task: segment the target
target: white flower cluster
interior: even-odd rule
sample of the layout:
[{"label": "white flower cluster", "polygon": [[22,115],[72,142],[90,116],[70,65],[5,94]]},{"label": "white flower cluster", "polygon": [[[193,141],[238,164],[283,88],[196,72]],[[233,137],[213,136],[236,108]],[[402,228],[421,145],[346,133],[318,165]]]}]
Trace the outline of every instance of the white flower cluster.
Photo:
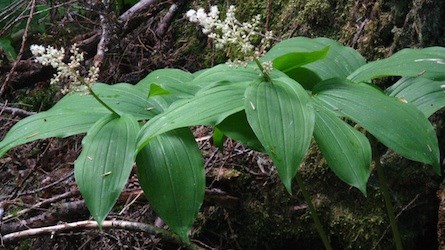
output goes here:
[{"label": "white flower cluster", "polygon": [[35,57],[35,61],[45,66],[50,65],[58,71],[51,80],[50,84],[54,84],[62,82],[62,80],[68,80],[68,84],[64,85],[60,91],[64,94],[74,91],[88,93],[88,85],[97,81],[99,72],[99,67],[91,66],[86,77],[82,77],[79,69],[84,59],[84,54],[80,52],[75,43],[70,50],[71,55],[69,63],[62,62],[65,56],[65,51],[64,47],[59,50],[51,46],[46,47],[39,45],[31,45],[30,50]]},{"label": "white flower cluster", "polygon": [[[186,16],[190,22],[198,23],[202,28],[203,33],[213,40],[217,49],[226,49],[238,59],[228,61],[228,64],[236,66],[241,65],[246,65],[250,61],[261,56],[270,45],[273,35],[271,31],[266,31],[263,35],[260,21],[261,17],[258,15],[251,19],[251,22],[240,22],[235,16],[236,7],[232,5],[228,8],[224,21],[219,19],[219,15],[220,13],[217,6],[212,6],[207,14],[202,7],[197,10],[190,9],[186,14]],[[259,41],[260,41],[257,46],[253,45]]]}]

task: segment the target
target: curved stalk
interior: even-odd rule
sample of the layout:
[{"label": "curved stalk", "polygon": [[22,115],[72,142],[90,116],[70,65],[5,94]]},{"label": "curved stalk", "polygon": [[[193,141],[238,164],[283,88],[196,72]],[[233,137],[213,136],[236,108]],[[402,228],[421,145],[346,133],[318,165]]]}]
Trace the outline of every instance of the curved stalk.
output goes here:
[{"label": "curved stalk", "polygon": [[115,115],[120,117],[120,116],[117,112],[104,102],[103,102],[100,98],[93,90],[90,85],[91,84],[86,83],[85,78],[77,74],[74,70],[71,70],[73,74],[74,75],[75,75],[78,80],[87,87],[89,92],[98,102]]},{"label": "curved stalk", "polygon": [[326,233],[324,230],[317,213],[315,207],[312,202],[309,193],[306,188],[304,184],[304,182],[299,172],[297,172],[296,177],[297,183],[299,187],[303,194],[303,196],[305,200],[308,205],[310,212],[311,215],[315,223],[316,228],[322,241],[324,245],[327,250],[332,250],[332,248],[330,244],[330,242]]},{"label": "curved stalk", "polygon": [[92,96],[101,104],[107,109],[113,113],[115,115],[120,116],[119,114],[108,105],[100,99],[100,97],[94,92],[89,84],[86,84],[87,87]]},{"label": "curved stalk", "polygon": [[392,205],[390,193],[387,181],[383,170],[380,161],[380,157],[376,150],[374,150],[374,157],[375,168],[376,168],[379,181],[380,188],[384,198],[387,211],[387,214],[390,220],[390,223],[393,235],[397,250],[402,250],[403,246],[399,229],[398,228],[396,219],[393,205]]},{"label": "curved stalk", "polygon": [[260,70],[262,75],[265,79],[266,81],[270,82],[272,81],[268,72],[266,72],[266,71],[259,60],[257,59],[259,58],[254,58],[254,60],[256,64]]}]

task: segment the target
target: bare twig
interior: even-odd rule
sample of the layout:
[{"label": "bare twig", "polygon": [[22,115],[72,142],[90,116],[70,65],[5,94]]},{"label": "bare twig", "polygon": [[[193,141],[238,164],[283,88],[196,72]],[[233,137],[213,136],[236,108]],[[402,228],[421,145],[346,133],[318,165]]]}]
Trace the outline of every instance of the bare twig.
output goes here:
[{"label": "bare twig", "polygon": [[[396,219],[398,219],[401,214],[409,208],[410,208],[413,203],[418,199],[420,194],[417,194],[407,205],[403,207],[401,211],[396,215]],[[373,249],[376,249],[379,245],[379,244],[383,239],[386,234],[390,228],[390,225],[387,226],[387,227],[382,234],[382,235],[374,246]]]},{"label": "bare twig", "polygon": [[17,108],[7,107],[7,104],[1,103],[0,104],[1,110],[0,114],[4,112],[8,113],[12,115],[16,115],[20,117],[25,117],[30,116],[36,114],[35,112],[32,112]]},{"label": "bare twig", "polygon": [[22,37],[22,41],[20,50],[18,55],[13,65],[13,66],[9,72],[1,88],[0,89],[0,96],[2,96],[8,84],[11,79],[16,67],[22,56],[24,51],[27,38],[29,31],[30,25],[34,15],[35,4],[35,0],[32,0],[31,3],[29,16],[27,21],[24,33]]},{"label": "bare twig", "polygon": [[71,173],[62,178],[51,183],[40,188],[33,190],[20,193],[15,194],[17,195],[12,195],[0,196],[0,201],[7,199],[10,199],[14,197],[18,197],[35,194],[42,191],[54,186],[70,178],[74,175],[73,171],[71,171]]},{"label": "bare twig", "polygon": [[124,31],[126,29],[129,21],[140,13],[150,8],[152,5],[157,3],[159,1],[157,0],[142,0],[140,1],[134,5],[128,10],[119,17],[120,22],[122,22],[124,26],[123,27]]},{"label": "bare twig", "polygon": [[359,26],[358,24],[357,30],[353,38],[351,45],[351,47],[356,48],[358,43],[358,41],[360,37],[363,33],[365,29],[365,27],[369,22],[370,20],[367,18],[365,18],[360,24]]},{"label": "bare twig", "polygon": [[266,17],[265,30],[269,31],[270,29],[270,24],[271,8],[271,0],[267,0],[266,11]]},{"label": "bare twig", "polygon": [[108,1],[103,1],[104,6],[105,4],[103,12],[100,15],[101,32],[101,36],[99,42],[97,46],[97,51],[95,56],[94,57],[94,66],[98,68],[102,65],[105,55],[105,54],[108,49],[108,44],[109,44],[112,31],[111,30],[111,24],[110,15],[111,15]]},{"label": "bare twig", "polygon": [[[41,236],[39,235],[53,234],[68,231],[78,231],[88,229],[98,229],[99,227],[98,223],[94,221],[86,220],[88,221],[82,221],[58,225],[39,228],[31,229],[26,230],[18,232],[8,234],[3,236],[3,241],[7,243],[31,237]],[[126,221],[114,220],[109,221],[105,221],[101,224],[103,229],[122,229],[130,231],[145,232],[150,234],[157,235],[168,241],[181,245],[183,244],[179,238],[179,237],[166,230],[155,227],[151,225],[142,223]],[[189,249],[202,249],[202,248],[193,243],[186,247]]]},{"label": "bare twig", "polygon": [[172,4],[169,9],[169,10],[162,19],[157,27],[155,32],[158,37],[163,37],[166,32],[171,22],[179,7],[178,5],[182,3],[184,1],[179,1],[178,4]]},{"label": "bare twig", "polygon": [[48,205],[55,202],[68,198],[75,196],[79,194],[79,191],[77,190],[73,190],[50,198],[42,201],[35,204],[29,208],[21,210],[11,215],[6,216],[3,218],[4,222],[8,222],[6,221],[10,220],[15,217],[19,216],[28,212],[34,209],[39,208],[43,206]]}]

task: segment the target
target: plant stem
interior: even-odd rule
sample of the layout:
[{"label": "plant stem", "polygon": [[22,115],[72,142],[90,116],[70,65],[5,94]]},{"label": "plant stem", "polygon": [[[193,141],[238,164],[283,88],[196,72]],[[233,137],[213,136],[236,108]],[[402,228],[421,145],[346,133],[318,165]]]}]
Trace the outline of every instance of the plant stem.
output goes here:
[{"label": "plant stem", "polygon": [[261,63],[258,59],[259,58],[254,58],[254,60],[256,64],[260,70],[262,75],[265,79],[266,81],[271,82],[272,82],[272,81],[268,73],[264,68]]},{"label": "plant stem", "polygon": [[113,113],[114,115],[119,116],[120,116],[119,114],[104,102],[100,99],[100,98],[92,89],[89,84],[86,84],[86,87],[87,85],[89,91],[94,98],[107,109]]},{"label": "plant stem", "polygon": [[374,155],[375,154],[374,158],[375,168],[377,169],[377,173],[379,180],[381,191],[383,195],[385,202],[388,216],[390,220],[390,223],[397,250],[402,250],[403,248],[400,232],[398,228],[395,216],[394,208],[392,204],[388,184],[381,165],[380,160],[379,154],[378,154],[375,149]]},{"label": "plant stem", "polygon": [[304,184],[304,182],[299,172],[297,172],[296,177],[297,183],[299,187],[303,194],[303,196],[305,200],[308,205],[310,212],[311,215],[315,223],[315,225],[320,237],[322,240],[324,245],[327,250],[332,250],[329,240],[326,233],[325,232],[319,218],[315,208],[311,200],[311,198]]},{"label": "plant stem", "polygon": [[120,116],[117,112],[104,102],[100,99],[100,98],[93,90],[90,85],[91,84],[86,83],[85,78],[77,74],[74,70],[71,70],[73,74],[74,75],[75,75],[78,80],[88,88],[89,93],[103,106],[115,115],[120,117]]}]

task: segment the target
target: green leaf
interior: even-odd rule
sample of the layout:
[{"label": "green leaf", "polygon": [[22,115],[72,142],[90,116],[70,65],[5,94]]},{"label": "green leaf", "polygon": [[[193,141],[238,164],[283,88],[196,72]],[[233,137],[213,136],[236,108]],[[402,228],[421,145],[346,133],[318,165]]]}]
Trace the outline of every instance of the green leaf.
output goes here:
[{"label": "green leaf", "polygon": [[321,101],[324,106],[340,115],[346,116],[363,127],[373,135],[381,142],[399,154],[409,159],[432,165],[436,172],[440,174],[439,152],[438,143],[434,129],[425,116],[417,109],[413,106],[402,102],[396,98],[388,96],[373,87],[363,83],[357,84],[344,79],[333,79],[324,82],[316,86],[314,90],[315,98]]},{"label": "green leaf", "polygon": [[5,37],[1,37],[0,40],[0,50],[3,50],[5,54],[7,59],[11,62],[15,61],[15,60],[17,56],[16,52],[13,46],[12,45],[12,39]]},{"label": "green leaf", "polygon": [[157,101],[152,98],[148,98],[148,89],[142,91],[139,87],[126,83],[122,83],[111,85],[100,83],[95,83],[92,87],[93,91],[97,94],[102,101],[108,105],[120,115],[126,114],[130,114],[139,120],[150,119],[163,110],[163,108]]},{"label": "green leaf", "polygon": [[286,77],[273,79],[272,82],[258,81],[251,84],[246,90],[245,107],[247,118],[253,130],[276,166],[281,180],[290,194],[291,192],[291,183],[310,145],[314,124],[314,112],[312,107],[309,102],[309,97],[305,90],[296,82],[291,79]]},{"label": "green leaf", "polygon": [[162,219],[184,242],[189,243],[188,234],[191,227],[203,202],[205,187],[205,176],[203,162],[201,153],[192,134],[188,128],[184,128],[165,133],[156,137],[146,146],[140,151],[137,157],[138,175],[141,186],[151,205],[155,211]]},{"label": "green leaf", "polygon": [[239,67],[237,68],[228,66],[227,64],[221,64],[201,72],[195,77],[191,83],[196,86],[200,86],[202,91],[219,84],[219,83],[224,82],[232,83],[253,81],[259,78],[259,71],[256,67]]},{"label": "green leaf", "polygon": [[246,116],[245,110],[238,112],[231,115],[226,118],[216,126],[223,134],[235,140],[240,142],[244,145],[252,149],[259,151],[264,151],[264,149],[250,126]]},{"label": "green leaf", "polygon": [[145,124],[140,131],[138,138],[138,151],[148,143],[150,139],[165,132],[179,128],[197,125],[216,125],[230,115],[243,109],[243,104],[244,92],[248,83],[243,83],[229,84],[225,83],[198,93],[195,97],[188,99],[180,100],[171,105],[165,112],[156,116]]},{"label": "green leaf", "polygon": [[330,111],[326,110],[322,105],[315,105],[315,119],[314,136],[319,148],[331,169],[341,180],[350,185],[356,187],[366,196],[366,185],[370,174],[371,156],[371,147],[369,142],[365,135],[353,128]]},{"label": "green leaf", "polygon": [[401,79],[385,91],[391,96],[394,96],[398,98],[402,101],[407,102],[415,106],[427,117],[431,116],[433,114],[437,111],[445,107],[445,81],[434,81],[429,79],[418,77],[414,78],[406,77]]},{"label": "green leaf", "polygon": [[324,49],[308,52],[296,52],[288,53],[278,57],[273,60],[273,64],[274,68],[286,73],[289,71],[309,63],[311,63],[325,58],[329,50],[329,47],[322,48]]},{"label": "green leaf", "polygon": [[61,138],[86,132],[96,121],[110,113],[90,95],[83,95],[79,93],[74,93],[64,97],[53,107],[50,110],[27,117],[21,120],[11,128],[0,143],[0,156],[4,155],[11,148],[28,142],[51,137],[59,137]]},{"label": "green leaf", "polygon": [[172,94],[168,91],[164,89],[156,84],[152,83],[150,86],[149,97],[151,97],[159,95],[169,95]]},{"label": "green leaf", "polygon": [[94,219],[101,225],[115,203],[128,180],[135,159],[136,137],[139,127],[136,119],[129,115],[125,115],[118,117],[112,115],[108,115],[95,123],[87,133],[82,142],[83,149],[75,163],[74,170],[76,182],[88,208]]},{"label": "green leaf", "polygon": [[[288,53],[303,52],[310,52],[319,51],[329,47],[329,50],[325,58],[292,70],[285,72],[295,80],[308,89],[311,89],[314,85],[320,81],[336,77],[344,78],[351,74],[356,69],[365,64],[365,60],[358,52],[351,48],[344,46],[338,42],[327,38],[318,38],[312,39],[304,37],[297,37],[285,40],[272,47],[269,52],[265,54],[261,61],[272,61],[276,58],[284,55]],[[305,73],[301,74],[298,73],[304,68]]]},{"label": "green leaf", "polygon": [[354,82],[368,81],[375,78],[377,78],[388,76],[408,76],[413,77],[420,76],[435,80],[445,80],[445,48],[441,47],[428,47],[430,48],[418,49],[404,49],[396,53],[388,58],[368,63],[359,68],[347,77]]},{"label": "green leaf", "polygon": [[213,143],[218,149],[222,150],[224,147],[224,142],[226,138],[223,132],[216,127],[215,128],[214,126],[212,135]]},{"label": "green leaf", "polygon": [[153,83],[163,89],[180,98],[184,98],[193,96],[199,89],[198,87],[188,83],[193,80],[193,76],[191,73],[187,72],[177,69],[160,69],[152,72],[139,82],[135,85],[140,89],[148,91]]}]

